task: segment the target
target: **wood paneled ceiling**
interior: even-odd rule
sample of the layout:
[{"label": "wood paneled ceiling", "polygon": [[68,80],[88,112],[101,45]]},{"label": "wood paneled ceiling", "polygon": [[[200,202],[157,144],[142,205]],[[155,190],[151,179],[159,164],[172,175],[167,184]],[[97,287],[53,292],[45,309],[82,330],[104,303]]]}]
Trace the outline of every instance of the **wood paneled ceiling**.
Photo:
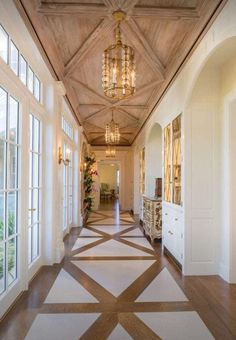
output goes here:
[{"label": "wood paneled ceiling", "polygon": [[[93,145],[105,145],[104,137],[105,125],[111,119],[112,109],[114,113],[114,119],[121,127],[121,145],[131,145],[143,125],[177,73],[213,20],[225,4],[226,0],[86,0],[43,0],[15,0],[16,5],[40,48],[56,79],[63,81],[67,92],[67,98],[78,120],[83,127],[88,140]],[[136,92],[134,96],[120,101],[111,100],[104,96],[101,82],[102,64],[102,54],[104,49],[114,42],[114,32],[115,24],[112,18],[112,12],[120,8],[127,13],[126,19],[121,25],[122,41],[134,47],[136,58]]]}]

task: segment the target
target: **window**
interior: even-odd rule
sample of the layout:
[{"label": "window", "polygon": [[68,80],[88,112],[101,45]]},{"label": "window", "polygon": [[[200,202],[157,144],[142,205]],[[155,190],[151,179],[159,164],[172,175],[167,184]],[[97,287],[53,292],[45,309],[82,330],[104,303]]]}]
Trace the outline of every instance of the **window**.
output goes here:
[{"label": "window", "polygon": [[74,132],[72,127],[62,115],[62,129],[68,137],[72,140],[73,140],[74,136]]},{"label": "window", "polygon": [[18,177],[19,136],[18,129],[19,121],[19,103],[5,91],[0,87],[0,294],[7,290],[9,286],[13,284],[17,277],[17,249],[19,233],[18,226],[18,196],[19,192]]},{"label": "window", "polygon": [[19,72],[18,73],[19,65],[19,52],[15,45],[11,40],[10,43],[10,66],[13,71],[17,76]]},{"label": "window", "polygon": [[8,42],[9,38],[8,35],[2,26],[0,24],[0,55],[5,62],[8,63]]},{"label": "window", "polygon": [[11,39],[9,48],[9,36],[2,26],[0,24],[0,55],[5,62],[9,65],[14,73],[19,77],[23,84],[27,86],[30,92],[34,95],[36,99],[40,102],[41,98],[41,87],[42,89],[41,83],[39,79],[35,74],[31,67],[28,64],[24,57],[20,53],[15,44]]},{"label": "window", "polygon": [[30,66],[28,66],[28,80],[27,85],[30,92],[33,93],[34,89],[34,74]]},{"label": "window", "polygon": [[40,176],[41,162],[41,122],[30,113],[30,144],[29,167],[29,201],[28,206],[29,210],[28,221],[29,219],[28,228],[28,263],[31,264],[39,255],[39,234],[41,222],[40,206],[41,196],[41,180]]},{"label": "window", "polygon": [[72,223],[73,217],[73,161],[72,163],[73,157],[72,152],[70,148],[68,148],[66,144],[63,144],[63,158],[65,159],[69,159],[70,161],[69,165],[67,167],[64,163],[63,166],[63,230],[67,230],[65,229]]},{"label": "window", "polygon": [[40,82],[36,75],[34,75],[34,95],[37,100],[40,101],[40,91],[41,93],[40,88]]},{"label": "window", "polygon": [[20,78],[24,85],[28,84],[27,83],[27,63],[23,56],[21,54],[20,56]]}]

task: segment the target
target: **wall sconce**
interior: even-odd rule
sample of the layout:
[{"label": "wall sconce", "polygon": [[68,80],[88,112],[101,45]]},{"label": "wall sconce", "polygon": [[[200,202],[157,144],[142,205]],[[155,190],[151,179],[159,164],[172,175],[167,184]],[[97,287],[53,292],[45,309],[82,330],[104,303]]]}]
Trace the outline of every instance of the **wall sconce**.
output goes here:
[{"label": "wall sconce", "polygon": [[62,149],[63,148],[59,147],[58,157],[58,161],[60,165],[62,163],[66,166],[68,166],[70,162],[69,155],[70,157],[70,151],[68,148],[66,151],[66,157],[65,161],[63,158]]}]

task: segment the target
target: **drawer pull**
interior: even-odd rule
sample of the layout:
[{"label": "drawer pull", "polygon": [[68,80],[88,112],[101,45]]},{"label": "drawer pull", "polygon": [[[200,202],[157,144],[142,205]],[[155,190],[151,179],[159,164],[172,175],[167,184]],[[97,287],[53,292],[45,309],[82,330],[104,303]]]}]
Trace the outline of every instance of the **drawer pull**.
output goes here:
[{"label": "drawer pull", "polygon": [[169,213],[165,213],[166,217],[168,214]]},{"label": "drawer pull", "polygon": [[175,221],[178,221],[178,218],[175,218]]},{"label": "drawer pull", "polygon": [[168,233],[172,235],[173,235],[173,231],[172,233],[169,229]]}]

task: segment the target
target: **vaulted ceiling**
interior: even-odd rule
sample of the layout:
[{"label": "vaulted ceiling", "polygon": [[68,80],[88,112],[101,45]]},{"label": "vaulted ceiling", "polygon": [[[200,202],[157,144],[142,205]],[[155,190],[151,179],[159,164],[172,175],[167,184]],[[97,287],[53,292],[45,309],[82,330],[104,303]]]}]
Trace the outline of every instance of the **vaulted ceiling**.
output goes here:
[{"label": "vaulted ceiling", "polygon": [[[56,79],[63,81],[67,92],[67,98],[78,120],[83,127],[88,141],[93,145],[105,145],[104,137],[105,125],[111,119],[112,109],[114,113],[114,119],[121,127],[121,145],[131,145],[135,138],[183,64],[223,6],[227,0],[83,0],[15,0],[16,5],[29,28],[45,59]],[[104,49],[114,42],[114,33],[115,23],[111,14],[117,9],[121,9],[127,13],[126,19],[121,25],[122,41],[135,49],[137,74],[136,81],[136,93],[131,97],[120,101],[108,99],[104,96],[101,82],[102,64],[102,54]]]}]

